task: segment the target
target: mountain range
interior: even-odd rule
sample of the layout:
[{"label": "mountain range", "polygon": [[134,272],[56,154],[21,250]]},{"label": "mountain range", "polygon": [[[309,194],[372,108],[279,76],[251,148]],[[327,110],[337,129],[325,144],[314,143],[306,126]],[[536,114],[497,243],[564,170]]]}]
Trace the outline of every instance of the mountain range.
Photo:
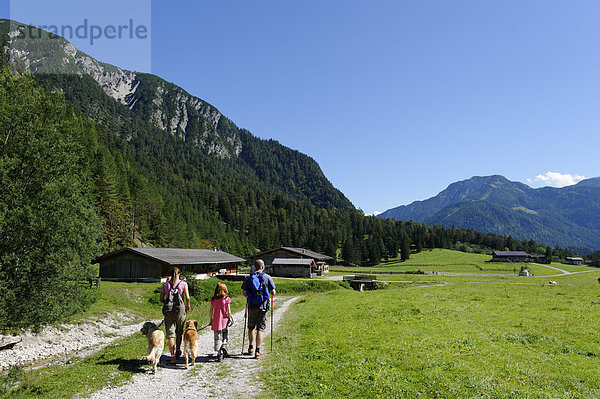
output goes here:
[{"label": "mountain range", "polygon": [[[377,264],[383,255],[395,257],[402,242],[404,256],[409,257],[411,239],[433,247],[450,245],[456,235],[423,225],[396,223],[390,220],[366,217],[328,180],[312,158],[273,140],[264,140],[237,126],[214,106],[155,75],[130,71],[99,61],[80,51],[65,39],[15,21],[0,18],[0,64],[17,78],[31,79],[48,94],[61,93],[60,100],[78,120],[89,164],[82,168],[81,174],[91,174],[91,190],[103,229],[102,251],[106,252],[134,245],[188,248],[218,248],[244,256],[282,245],[308,248],[334,257],[340,252],[348,264]],[[576,199],[565,191],[550,189],[535,190],[496,176],[455,184],[433,199],[388,211],[379,216],[475,229],[572,247],[599,248],[594,239],[598,230],[598,181],[581,182],[576,189],[583,198]],[[553,196],[554,206],[546,205],[543,197]],[[493,246],[500,248],[505,240],[497,236]],[[482,245],[475,236],[473,244]]]},{"label": "mountain range", "polygon": [[485,233],[489,232],[501,235],[510,235],[518,240],[531,239],[552,246],[556,245],[578,249],[583,252],[600,249],[600,177],[583,180],[575,185],[559,188],[546,187],[534,189],[522,183],[511,181],[500,175],[493,176],[475,177],[450,184],[447,188],[432,198],[393,208],[381,213],[378,217],[409,221],[410,220],[427,224],[471,229]]}]

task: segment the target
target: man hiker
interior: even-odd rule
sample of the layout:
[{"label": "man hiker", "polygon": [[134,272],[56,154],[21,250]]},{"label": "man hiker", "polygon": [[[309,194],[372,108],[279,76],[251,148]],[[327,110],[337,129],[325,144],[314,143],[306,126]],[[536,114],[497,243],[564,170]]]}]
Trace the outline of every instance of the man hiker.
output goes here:
[{"label": "man hiker", "polygon": [[248,275],[245,279],[242,285],[242,293],[247,298],[248,316],[248,331],[249,345],[248,354],[253,355],[258,360],[261,356],[260,348],[267,322],[267,317],[270,306],[270,297],[274,297],[275,293],[275,285],[273,280],[268,274],[264,273],[264,262],[261,258],[255,261],[255,271]]},{"label": "man hiker", "polygon": [[163,284],[160,296],[160,302],[164,304],[162,310],[164,317],[166,335],[171,356],[170,363],[175,364],[177,358],[181,357],[181,345],[186,317],[186,313],[190,311],[190,297],[187,282],[179,280],[180,268],[174,267],[171,272],[170,279]]}]

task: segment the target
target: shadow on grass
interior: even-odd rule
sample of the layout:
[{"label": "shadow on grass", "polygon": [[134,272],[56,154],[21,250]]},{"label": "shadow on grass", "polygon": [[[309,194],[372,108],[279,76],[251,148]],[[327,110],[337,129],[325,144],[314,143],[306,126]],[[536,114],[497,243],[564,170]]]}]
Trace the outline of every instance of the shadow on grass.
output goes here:
[{"label": "shadow on grass", "polygon": [[119,371],[124,371],[132,373],[145,373],[148,371],[143,367],[149,363],[145,360],[135,359],[128,359],[118,358],[102,362],[98,362],[98,364],[103,365],[117,365]]}]

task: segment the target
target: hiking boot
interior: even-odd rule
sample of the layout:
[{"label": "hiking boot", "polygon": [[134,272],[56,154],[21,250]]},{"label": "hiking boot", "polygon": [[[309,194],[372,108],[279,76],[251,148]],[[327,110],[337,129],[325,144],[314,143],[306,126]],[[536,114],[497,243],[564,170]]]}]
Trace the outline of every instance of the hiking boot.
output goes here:
[{"label": "hiking boot", "polygon": [[170,356],[169,363],[169,364],[174,365],[176,364],[176,357],[174,356]]},{"label": "hiking boot", "polygon": [[226,349],[227,348],[223,348],[221,349],[223,357],[228,357],[229,355]]},{"label": "hiking boot", "polygon": [[220,351],[217,355],[217,362],[221,362],[223,359],[223,353],[221,352]]},{"label": "hiking boot", "polygon": [[247,353],[249,354],[247,355],[253,356],[254,354],[254,348],[249,348]]},{"label": "hiking boot", "polygon": [[261,352],[259,352],[257,351],[254,356],[255,359],[260,359],[262,355]]},{"label": "hiking boot", "polygon": [[175,353],[175,357],[177,358],[181,358],[182,357],[182,353],[181,350],[177,349]]}]

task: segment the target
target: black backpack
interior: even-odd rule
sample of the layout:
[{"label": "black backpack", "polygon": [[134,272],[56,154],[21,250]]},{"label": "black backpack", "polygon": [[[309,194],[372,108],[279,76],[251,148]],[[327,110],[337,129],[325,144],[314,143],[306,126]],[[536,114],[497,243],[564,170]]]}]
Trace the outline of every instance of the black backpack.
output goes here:
[{"label": "black backpack", "polygon": [[180,280],[174,287],[170,282],[171,287],[165,299],[162,311],[164,316],[169,316],[176,317],[183,313],[184,308],[184,304],[183,299],[178,289],[178,287],[181,282]]}]

